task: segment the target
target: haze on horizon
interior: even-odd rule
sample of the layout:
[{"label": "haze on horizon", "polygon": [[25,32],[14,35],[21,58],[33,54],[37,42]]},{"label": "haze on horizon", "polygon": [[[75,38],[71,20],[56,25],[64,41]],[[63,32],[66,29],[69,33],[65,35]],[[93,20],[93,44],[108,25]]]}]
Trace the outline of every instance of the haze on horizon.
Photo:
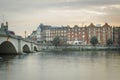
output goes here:
[{"label": "haze on horizon", "polygon": [[0,23],[4,21],[8,21],[9,23],[9,29],[15,31],[15,33],[19,35],[24,36],[24,31],[27,31],[27,35],[28,35],[39,26],[40,23],[51,25],[61,26],[62,25],[71,25],[69,26],[77,25],[81,26],[83,22],[85,26],[86,25],[90,24],[92,22],[95,24],[102,24],[102,25],[106,22],[110,24],[112,26],[120,26],[120,0],[0,0]]}]

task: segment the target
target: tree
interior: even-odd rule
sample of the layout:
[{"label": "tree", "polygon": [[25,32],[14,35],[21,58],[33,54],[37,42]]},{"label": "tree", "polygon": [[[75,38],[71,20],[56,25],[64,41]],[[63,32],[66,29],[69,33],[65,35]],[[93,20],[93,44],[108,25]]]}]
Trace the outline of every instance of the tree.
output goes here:
[{"label": "tree", "polygon": [[98,40],[96,36],[95,36],[91,38],[90,42],[93,46],[97,46],[96,45],[98,42]]},{"label": "tree", "polygon": [[57,46],[55,47],[59,46],[61,40],[60,39],[57,35],[53,40],[53,45]]},{"label": "tree", "polygon": [[106,43],[108,46],[112,45],[113,43],[112,39],[108,39]]}]

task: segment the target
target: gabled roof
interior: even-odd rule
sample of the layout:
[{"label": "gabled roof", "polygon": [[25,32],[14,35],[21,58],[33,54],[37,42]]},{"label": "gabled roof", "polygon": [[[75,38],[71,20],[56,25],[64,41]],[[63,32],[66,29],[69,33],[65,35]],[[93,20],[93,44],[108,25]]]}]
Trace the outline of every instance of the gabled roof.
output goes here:
[{"label": "gabled roof", "polygon": [[106,23],[101,27],[112,27],[107,23]]},{"label": "gabled roof", "polygon": [[96,26],[92,23],[87,27],[94,27]]}]

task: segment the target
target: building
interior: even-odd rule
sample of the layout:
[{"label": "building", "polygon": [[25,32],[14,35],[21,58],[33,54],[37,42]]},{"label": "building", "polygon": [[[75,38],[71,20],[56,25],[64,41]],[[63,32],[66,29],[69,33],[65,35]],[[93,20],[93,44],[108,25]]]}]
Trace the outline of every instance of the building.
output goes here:
[{"label": "building", "polygon": [[113,30],[113,41],[115,46],[120,46],[120,27],[114,27]]},{"label": "building", "polygon": [[50,25],[46,25],[40,24],[39,28],[41,28],[41,34],[40,32],[41,36],[41,41],[40,39],[41,43],[45,43],[49,41],[50,31],[49,29],[52,27]]},{"label": "building", "polygon": [[38,25],[38,27],[36,31],[36,38],[38,43],[41,43],[41,29]]},{"label": "building", "polygon": [[4,23],[1,23],[1,27],[0,30],[1,32],[5,32],[8,31],[8,23],[7,21],[5,26]]},{"label": "building", "polygon": [[45,29],[42,31],[41,30],[42,40],[43,41],[47,43],[52,43],[53,39],[57,36],[60,37],[60,38],[62,42],[61,44],[65,44],[67,40],[66,29],[65,27],[54,27],[56,26],[53,27],[49,26],[49,27]]},{"label": "building", "polygon": [[88,34],[87,43],[88,44],[90,44],[90,41],[93,36],[96,36],[98,39],[99,45],[106,45],[106,43],[108,39],[112,39],[112,35],[113,37],[112,32],[112,26],[111,26],[107,23],[106,23],[102,26],[95,26],[92,22],[87,28],[87,33],[88,31],[87,36]]},{"label": "building", "polygon": [[106,23],[102,26],[98,25],[100,26],[96,26],[92,23],[88,26],[82,27],[78,27],[76,24],[75,26],[71,28],[72,27],[67,26],[67,43],[70,44],[77,44],[86,45],[90,45],[91,44],[90,41],[93,36],[96,36],[98,39],[99,45],[106,45],[106,41],[109,39],[112,39],[112,26],[111,26]]},{"label": "building", "polygon": [[33,31],[30,36],[29,36],[26,38],[32,41],[37,42],[37,31]]},{"label": "building", "polygon": [[5,26],[4,23],[1,23],[0,33],[10,35],[14,36],[15,34],[15,32],[13,31],[8,30],[8,22],[6,22]]},{"label": "building", "polygon": [[69,26],[67,26],[67,43],[70,44],[86,44],[87,35],[86,28],[87,27],[79,27],[76,25],[72,28]]},{"label": "building", "polygon": [[[120,40],[115,36],[119,36],[119,31],[116,32],[115,30],[117,30],[117,28],[115,29],[111,28],[113,27],[111,26],[107,23],[103,24],[105,25],[100,25],[100,24],[95,26],[92,22],[90,25],[82,27],[80,27],[77,25],[73,26],[75,27],[65,26],[52,26],[48,25],[40,24],[36,31],[36,34],[34,35],[35,37],[33,38],[36,38],[37,42],[48,43],[52,43],[53,39],[57,36],[60,37],[61,41],[61,44],[65,44],[80,45],[91,45],[90,41],[92,37],[96,36],[98,39],[98,43],[99,41],[98,45],[106,45],[107,40],[109,39],[113,40],[113,35],[114,37],[114,41],[117,45],[116,40]],[[114,30],[114,35],[113,33]]]},{"label": "building", "polygon": [[52,27],[48,30],[51,30],[49,31],[50,33],[49,40],[52,41],[53,41],[53,40],[56,36],[60,37],[61,41],[61,44],[66,44],[67,42],[67,34],[66,27],[62,27],[64,26],[60,27]]}]

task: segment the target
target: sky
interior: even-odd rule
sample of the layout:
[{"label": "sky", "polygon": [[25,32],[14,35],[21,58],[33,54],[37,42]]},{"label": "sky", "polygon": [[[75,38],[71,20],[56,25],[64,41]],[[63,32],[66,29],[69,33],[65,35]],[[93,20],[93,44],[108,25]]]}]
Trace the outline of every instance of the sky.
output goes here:
[{"label": "sky", "polygon": [[59,26],[64,26],[68,25],[72,26],[77,25],[81,26],[84,25],[89,25],[91,22],[95,24],[102,24],[102,25],[106,22],[110,24],[112,26],[120,26],[120,0],[0,0],[0,23],[7,21],[8,21],[9,25],[9,29],[16,32],[17,35],[24,36],[24,32],[26,31],[28,35],[39,26],[40,23],[48,25]]}]

